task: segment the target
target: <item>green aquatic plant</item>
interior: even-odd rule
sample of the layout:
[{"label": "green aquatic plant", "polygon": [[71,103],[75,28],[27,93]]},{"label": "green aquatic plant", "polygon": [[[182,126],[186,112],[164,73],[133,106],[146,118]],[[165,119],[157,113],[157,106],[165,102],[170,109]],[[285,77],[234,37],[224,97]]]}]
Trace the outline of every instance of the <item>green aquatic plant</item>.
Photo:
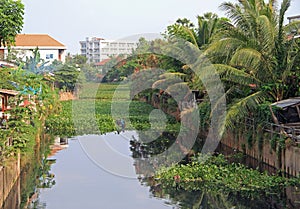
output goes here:
[{"label": "green aquatic plant", "polygon": [[170,167],[161,169],[157,172],[155,177],[159,183],[164,187],[176,187],[184,190],[191,191],[205,190],[208,191],[222,191],[240,195],[248,198],[250,197],[254,198],[262,194],[266,195],[272,193],[279,193],[284,188],[290,185],[300,184],[299,179],[289,179],[275,175],[268,175],[266,172],[262,173],[257,170],[251,169],[239,163],[228,163],[223,155],[209,157],[200,155],[190,163],[185,165],[181,164],[176,164]]},{"label": "green aquatic plant", "polygon": [[[116,125],[116,120],[112,115],[112,111],[119,112],[119,109],[111,109],[129,106],[129,110],[128,115],[120,116],[125,120],[126,126],[126,130],[147,130],[152,127],[149,120],[149,116],[154,108],[148,103],[136,100],[128,100],[128,92],[125,86],[113,84],[105,84],[85,83],[79,96],[80,99],[75,101],[67,101],[61,102],[62,107],[60,112],[49,117],[46,122],[47,131],[52,134],[62,136],[70,136],[88,134],[104,134],[110,132],[118,131],[120,127]],[[178,133],[181,124],[177,122],[174,117],[167,115],[167,119],[166,130],[174,133]],[[118,87],[118,97],[114,98],[115,91]],[[112,103],[118,104],[112,107]]]}]

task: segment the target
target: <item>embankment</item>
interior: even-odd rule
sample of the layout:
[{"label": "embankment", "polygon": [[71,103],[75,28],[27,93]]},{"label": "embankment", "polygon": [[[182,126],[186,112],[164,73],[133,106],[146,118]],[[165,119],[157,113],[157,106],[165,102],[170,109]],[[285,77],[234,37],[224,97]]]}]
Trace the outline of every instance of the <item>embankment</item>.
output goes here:
[{"label": "embankment", "polygon": [[257,160],[262,163],[264,163],[274,168],[277,172],[282,171],[287,174],[293,176],[299,176],[300,172],[300,148],[296,146],[292,145],[285,144],[285,145],[282,149],[278,149],[278,143],[276,148],[271,144],[271,139],[267,138],[263,138],[262,142],[256,141],[250,146],[246,136],[242,134],[235,134],[228,132],[221,141],[221,143],[231,148],[241,152]]}]

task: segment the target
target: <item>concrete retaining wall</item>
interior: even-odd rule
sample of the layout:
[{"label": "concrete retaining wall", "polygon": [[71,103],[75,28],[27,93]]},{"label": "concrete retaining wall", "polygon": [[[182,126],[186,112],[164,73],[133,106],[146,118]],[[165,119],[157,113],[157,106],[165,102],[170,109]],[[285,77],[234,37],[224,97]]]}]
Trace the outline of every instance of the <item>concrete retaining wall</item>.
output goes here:
[{"label": "concrete retaining wall", "polygon": [[283,171],[287,174],[293,176],[299,176],[300,172],[300,148],[295,146],[290,146],[286,145],[286,148],[282,150],[280,154],[277,154],[276,151],[272,149],[271,144],[271,140],[266,138],[263,139],[263,142],[260,149],[258,142],[256,140],[251,147],[249,147],[246,137],[242,134],[227,133],[225,137],[221,141],[221,143],[233,149],[235,149],[244,153],[251,157],[252,157],[277,169]]}]

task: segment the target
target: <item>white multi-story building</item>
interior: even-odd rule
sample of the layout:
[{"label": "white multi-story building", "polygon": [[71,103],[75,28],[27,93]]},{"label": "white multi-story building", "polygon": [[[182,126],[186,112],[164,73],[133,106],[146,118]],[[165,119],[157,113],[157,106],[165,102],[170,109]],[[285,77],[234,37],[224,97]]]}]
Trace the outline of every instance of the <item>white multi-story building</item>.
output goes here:
[{"label": "white multi-story building", "polygon": [[81,55],[87,57],[89,63],[97,63],[109,58],[120,55],[126,55],[131,54],[134,49],[136,49],[138,42],[134,41],[122,40],[106,40],[102,38],[98,38],[94,37],[92,38],[88,38],[87,37],[85,41],[80,41],[81,53]]},{"label": "white multi-story building", "polygon": [[85,41],[80,41],[80,54],[86,57],[88,62],[89,63],[96,62],[100,62],[100,41],[105,39],[100,38],[96,38],[96,37],[89,38],[87,37]]}]

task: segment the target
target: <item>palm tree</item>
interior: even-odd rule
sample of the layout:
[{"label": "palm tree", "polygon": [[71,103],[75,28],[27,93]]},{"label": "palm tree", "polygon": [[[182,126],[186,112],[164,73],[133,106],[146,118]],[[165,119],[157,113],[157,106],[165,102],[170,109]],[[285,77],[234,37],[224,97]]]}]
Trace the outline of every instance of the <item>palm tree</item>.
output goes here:
[{"label": "palm tree", "polygon": [[226,96],[230,106],[227,112],[226,121],[227,127],[233,127],[234,121],[248,116],[250,112],[255,110],[260,103],[269,101],[270,102],[278,101],[290,96],[289,86],[290,76],[294,74],[293,69],[295,69],[295,59],[298,55],[294,51],[297,46],[294,41],[287,38],[288,31],[293,25],[283,25],[286,12],[290,6],[291,0],[283,0],[279,10],[276,10],[277,0],[270,0],[267,3],[263,0],[240,0],[235,4],[228,2],[222,3],[220,8],[225,11],[232,23],[225,22],[222,29],[214,38],[214,40],[205,52],[210,57],[226,86]]},{"label": "palm tree", "polygon": [[[174,49],[172,50],[176,53],[177,51],[178,53],[175,57],[182,57],[180,58],[191,56],[186,52],[190,49],[182,49],[191,43],[195,47],[199,49],[199,52],[207,47],[213,40],[213,36],[220,30],[222,25],[229,20],[226,18],[219,18],[216,14],[212,13],[206,13],[202,16],[197,16],[197,24],[192,23],[191,21],[185,18],[179,19],[172,25],[168,26],[166,31],[164,35],[171,42],[177,42],[178,50]],[[177,72],[178,73],[182,73],[186,75],[183,80],[188,83],[189,87],[196,90],[204,91],[204,87],[201,81],[197,75],[191,70],[191,66],[186,63],[178,62],[180,63],[176,63],[174,77],[178,76]],[[180,44],[185,46],[179,46]],[[170,77],[170,75],[167,76]],[[184,53],[184,54],[179,53]]]},{"label": "palm tree", "polygon": [[197,26],[196,26],[189,20],[185,18],[183,19],[178,19],[174,24],[167,27],[167,31],[165,32],[165,36],[169,37],[173,37],[180,38],[193,44],[197,47],[201,49],[211,42],[211,39],[214,34],[215,33],[219,30],[222,23],[228,21],[228,19],[224,18],[219,18],[216,14],[212,13],[206,13],[202,16],[197,16]]}]

